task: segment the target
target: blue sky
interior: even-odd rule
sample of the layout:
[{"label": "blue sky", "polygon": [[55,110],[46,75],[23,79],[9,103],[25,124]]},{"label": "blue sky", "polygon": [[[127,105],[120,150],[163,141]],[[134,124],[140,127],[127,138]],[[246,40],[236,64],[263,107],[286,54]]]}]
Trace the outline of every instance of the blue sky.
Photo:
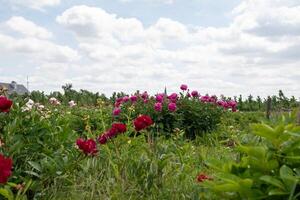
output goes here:
[{"label": "blue sky", "polygon": [[84,1],[74,0],[0,0],[0,81],[8,81],[14,80],[25,84],[27,74],[30,79],[30,88],[47,92],[60,89],[63,84],[72,82],[76,89],[87,89],[110,94],[114,91],[124,91],[130,93],[136,90],[148,90],[153,93],[163,90],[165,85],[175,92],[181,83],[186,83],[193,89],[197,89],[202,93],[233,95],[244,94],[265,95],[274,94],[281,88],[289,95],[300,96],[300,27],[300,2],[296,0],[223,0],[216,1],[206,0],[88,0]]}]

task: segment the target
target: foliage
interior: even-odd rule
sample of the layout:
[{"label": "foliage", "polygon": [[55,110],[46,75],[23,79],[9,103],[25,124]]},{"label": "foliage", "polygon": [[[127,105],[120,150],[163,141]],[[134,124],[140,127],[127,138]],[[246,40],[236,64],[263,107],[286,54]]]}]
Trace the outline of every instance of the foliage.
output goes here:
[{"label": "foliage", "polygon": [[207,161],[207,165],[215,169],[214,181],[210,182],[207,181],[204,185],[213,191],[219,198],[234,199],[298,199],[300,195],[300,127],[283,117],[283,120],[272,127],[264,123],[258,124],[254,124],[252,127],[254,135],[260,139],[246,145],[241,144],[236,148],[240,155],[236,160],[226,163],[221,163],[216,160]]}]

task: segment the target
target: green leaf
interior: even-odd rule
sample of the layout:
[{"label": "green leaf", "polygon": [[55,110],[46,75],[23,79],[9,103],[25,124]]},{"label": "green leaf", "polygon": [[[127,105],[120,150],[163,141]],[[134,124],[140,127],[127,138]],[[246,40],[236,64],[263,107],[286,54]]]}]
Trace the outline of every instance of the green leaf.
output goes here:
[{"label": "green leaf", "polygon": [[269,191],[268,194],[268,195],[272,196],[283,195],[287,195],[290,193],[281,190],[279,189],[273,189]]},{"label": "green leaf", "polygon": [[0,188],[0,195],[1,195],[7,199],[9,200],[13,200],[14,199],[13,195],[8,189]]},{"label": "green leaf", "polygon": [[238,184],[228,183],[223,184],[214,186],[214,188],[213,189],[217,191],[224,192],[237,192],[240,188]]},{"label": "green leaf", "polygon": [[294,186],[297,181],[297,179],[294,175],[292,169],[291,170],[288,166],[284,165],[280,168],[280,177],[284,183],[288,191],[291,191],[292,190]]},{"label": "green leaf", "polygon": [[29,165],[31,166],[38,171],[41,172],[41,167],[39,163],[31,161],[28,161]]},{"label": "green leaf", "polygon": [[271,127],[265,124],[254,124],[253,126],[252,124],[252,128],[254,132],[254,134],[255,134],[259,136],[264,137],[267,139],[272,139],[272,140],[277,138],[277,134],[275,130]]},{"label": "green leaf", "polygon": [[239,150],[243,152],[248,154],[248,155],[257,158],[255,159],[260,159],[260,160],[265,158],[266,153],[266,149],[263,147],[246,146],[239,146],[238,149]]},{"label": "green leaf", "polygon": [[277,187],[283,190],[285,190],[285,188],[281,181],[273,177],[265,175],[265,176],[260,177],[260,181],[261,180],[272,185]]}]

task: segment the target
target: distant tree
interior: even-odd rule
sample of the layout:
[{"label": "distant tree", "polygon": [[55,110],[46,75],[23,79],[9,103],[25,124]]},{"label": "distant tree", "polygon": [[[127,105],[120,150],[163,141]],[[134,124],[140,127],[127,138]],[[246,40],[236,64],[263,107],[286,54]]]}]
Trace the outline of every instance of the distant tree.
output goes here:
[{"label": "distant tree", "polygon": [[262,100],[260,96],[259,97],[258,95],[256,100],[258,105],[258,109],[261,110],[262,102]]}]

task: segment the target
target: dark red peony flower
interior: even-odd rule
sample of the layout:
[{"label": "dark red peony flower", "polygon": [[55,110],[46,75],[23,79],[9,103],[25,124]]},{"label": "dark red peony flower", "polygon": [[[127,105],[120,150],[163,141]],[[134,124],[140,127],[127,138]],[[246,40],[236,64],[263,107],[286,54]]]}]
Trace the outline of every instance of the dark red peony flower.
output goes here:
[{"label": "dark red peony flower", "polygon": [[200,173],[197,177],[197,181],[200,182],[204,182],[206,180],[214,180],[212,178],[203,173]]},{"label": "dark red peony flower", "polygon": [[13,103],[12,101],[4,96],[0,96],[0,112],[5,112],[5,113],[9,112],[11,107]]},{"label": "dark red peony flower", "polygon": [[95,140],[91,139],[85,140],[81,138],[77,139],[76,143],[79,148],[80,149],[87,155],[96,155],[98,151],[97,148],[97,146]]},{"label": "dark red peony flower", "polygon": [[12,173],[11,169],[12,171],[12,164],[13,162],[11,158],[8,158],[4,157],[1,153],[0,155],[0,184],[5,184],[10,176],[11,176]]},{"label": "dark red peony flower", "polygon": [[104,134],[98,137],[98,142],[101,144],[106,144],[108,139],[106,134]]},{"label": "dark red peony flower", "polygon": [[120,123],[114,123],[113,125],[112,123],[112,128],[113,128],[117,129],[118,133],[125,133],[127,129],[126,128],[126,124]]},{"label": "dark red peony flower", "polygon": [[139,131],[148,127],[149,125],[150,127],[153,123],[152,119],[150,119],[152,118],[146,115],[142,115],[138,117],[134,120],[135,131],[136,130],[137,131]]},{"label": "dark red peony flower", "polygon": [[112,127],[112,128],[108,130],[105,134],[107,137],[108,138],[110,139],[114,137],[118,134],[118,129],[114,127]]}]

